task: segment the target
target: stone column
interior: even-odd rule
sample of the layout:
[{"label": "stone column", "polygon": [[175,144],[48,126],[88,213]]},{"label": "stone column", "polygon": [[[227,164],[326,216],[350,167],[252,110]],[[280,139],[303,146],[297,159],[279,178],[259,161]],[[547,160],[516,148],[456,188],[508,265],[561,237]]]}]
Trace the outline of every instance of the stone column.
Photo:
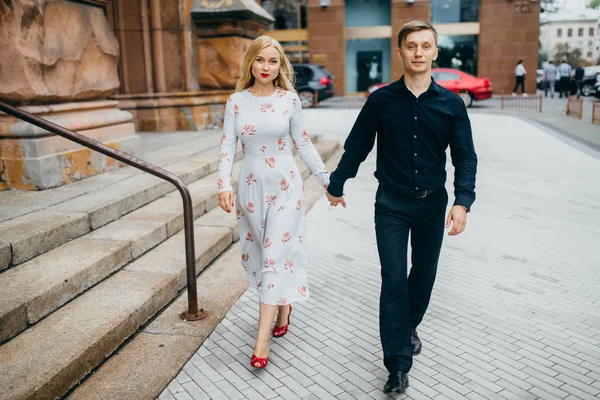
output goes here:
[{"label": "stone column", "polygon": [[346,91],[346,83],[345,85],[346,71],[345,63],[346,57],[345,18],[345,0],[331,0],[329,6],[325,7],[321,7],[320,0],[308,0],[307,6],[308,34],[308,39],[309,55],[311,63],[322,65],[330,72],[334,75],[334,88],[336,95],[343,95]]},{"label": "stone column", "polygon": [[495,94],[510,94],[515,84],[515,76],[514,72],[517,61],[523,58],[527,76],[525,82],[526,93],[536,93],[536,70],[538,63],[538,49],[540,2],[531,0],[515,0],[509,2],[505,0],[481,0],[480,7],[480,22],[478,76],[490,78]]},{"label": "stone column", "polygon": [[420,20],[428,22],[430,21],[430,8],[431,0],[417,0],[413,3],[407,3],[406,0],[392,0],[391,7],[392,36],[391,41],[391,50],[392,60],[391,77],[392,81],[399,79],[404,72],[402,62],[397,57],[397,50],[398,46],[397,41],[397,37],[400,30],[404,24],[412,20]]},{"label": "stone column", "polygon": [[[37,1],[16,0],[9,2],[0,2],[0,74],[0,98],[29,112],[131,154],[139,149],[140,141],[135,132],[131,114],[118,109],[116,101],[105,100],[119,87],[117,71],[118,44],[104,15],[103,8],[108,0],[50,1],[43,0]],[[8,188],[31,190],[43,190],[96,174],[118,165],[114,160],[0,112],[0,190]]]}]

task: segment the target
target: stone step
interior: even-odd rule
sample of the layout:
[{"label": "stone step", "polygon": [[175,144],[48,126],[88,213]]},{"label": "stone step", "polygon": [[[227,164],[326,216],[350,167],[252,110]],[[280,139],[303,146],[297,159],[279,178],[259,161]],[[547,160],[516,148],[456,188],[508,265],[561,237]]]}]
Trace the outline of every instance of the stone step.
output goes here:
[{"label": "stone step", "polygon": [[[84,293],[42,319],[53,307],[59,307],[82,290],[102,279],[101,275],[110,274],[133,257],[134,251],[141,255],[145,250],[141,242],[152,243],[160,240],[141,233],[151,229],[166,237],[168,225],[151,224],[157,221],[134,221],[122,220],[118,223],[150,223],[149,226],[136,226],[137,233],[123,233],[120,240],[105,240],[98,231],[67,244],[46,255],[48,260],[53,259],[54,265],[47,265],[49,286],[32,292],[31,307],[21,298],[0,301],[0,307],[12,307],[11,312],[4,314],[4,319],[12,321],[16,316],[38,322],[0,347],[0,358],[3,366],[12,366],[0,372],[0,387],[9,389],[0,394],[0,399],[47,398],[61,396],[107,357],[146,321],[176,296],[186,283],[185,250],[182,230]],[[236,220],[228,219],[225,226],[214,226],[216,220],[211,214],[211,219],[204,222],[202,217],[195,221],[196,264],[198,273],[233,242],[233,226]],[[27,278],[38,277],[32,271],[41,272],[39,257],[5,273]],[[86,262],[56,262],[56,255],[65,255],[70,254],[84,254]],[[85,247],[84,241],[88,241],[89,248],[105,246],[109,250],[107,254],[99,250],[95,257],[88,255],[94,252]],[[337,143],[319,143],[319,150],[330,154]],[[11,290],[13,296],[29,291],[21,286]],[[62,268],[61,274],[50,268]],[[8,287],[17,286],[12,282],[8,282]],[[122,305],[116,299],[124,299]],[[137,278],[141,287],[135,285]]]},{"label": "stone step", "polygon": [[[174,186],[163,180],[130,167],[117,169],[59,189],[37,193],[10,191],[0,197],[0,210],[6,210],[7,217],[18,215],[0,222],[0,271],[19,264],[110,222],[166,194],[177,190]],[[200,147],[201,152],[164,166],[169,171],[177,175],[186,183],[193,182],[216,171],[218,167],[218,160],[214,139],[207,139],[207,143]],[[41,208],[40,210],[20,215],[25,210]],[[59,201],[56,205],[51,200],[53,193]]]},{"label": "stone step", "polygon": [[[178,314],[187,308],[187,291],[182,291],[176,300],[167,307],[150,323],[105,362],[67,396],[67,400],[81,400],[85,399],[110,400],[117,398],[122,400],[145,399],[155,399],[178,374],[191,357],[199,357],[194,354],[225,316],[231,307],[248,287],[245,273],[240,263],[240,244],[237,242],[216,259],[197,279],[199,305],[207,310],[207,317],[203,320],[191,322],[182,322]],[[198,225],[237,228],[236,218],[231,214],[226,214],[219,209],[215,209],[198,220]],[[306,208],[308,212],[325,191],[312,176],[305,183]],[[338,149],[326,162],[327,170],[334,170],[343,152]]]}]

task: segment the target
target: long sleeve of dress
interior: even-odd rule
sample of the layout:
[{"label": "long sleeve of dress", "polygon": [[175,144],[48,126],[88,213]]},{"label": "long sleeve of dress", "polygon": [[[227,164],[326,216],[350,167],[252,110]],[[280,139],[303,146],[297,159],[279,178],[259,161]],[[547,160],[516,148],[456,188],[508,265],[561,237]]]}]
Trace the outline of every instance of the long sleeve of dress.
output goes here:
[{"label": "long sleeve of dress", "polygon": [[304,128],[304,122],[301,102],[297,94],[293,93],[293,113],[290,120],[290,131],[295,147],[304,163],[305,163],[313,175],[317,177],[320,184],[324,186],[329,185],[329,174],[325,169],[324,164],[309,135]]},{"label": "long sleeve of dress", "polygon": [[226,191],[234,191],[231,183],[232,179],[232,172],[234,160],[237,149],[237,136],[235,132],[235,119],[239,109],[234,99],[234,95],[229,97],[226,106],[224,120],[224,133],[221,140],[219,168],[218,189],[218,193]]}]

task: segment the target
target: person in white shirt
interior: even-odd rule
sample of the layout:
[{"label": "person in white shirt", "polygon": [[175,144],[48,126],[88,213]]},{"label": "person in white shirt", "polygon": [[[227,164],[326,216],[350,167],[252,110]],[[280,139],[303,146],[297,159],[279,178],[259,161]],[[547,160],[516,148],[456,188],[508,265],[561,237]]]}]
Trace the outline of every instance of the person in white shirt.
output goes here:
[{"label": "person in white shirt", "polygon": [[562,98],[564,93],[565,98],[569,96],[569,88],[571,79],[572,69],[571,65],[566,62],[568,61],[564,60],[558,67],[558,71],[560,75],[559,88],[559,98]]},{"label": "person in white shirt", "polygon": [[545,97],[549,96],[547,95],[549,90],[552,98],[554,97],[555,86],[555,82],[557,78],[557,68],[551,59],[543,69],[544,87]]},{"label": "person in white shirt", "polygon": [[516,82],[512,95],[515,96],[517,95],[517,91],[519,86],[521,86],[521,89],[523,96],[528,96],[525,92],[524,81],[525,81],[526,71],[523,65],[522,66],[523,60],[519,60],[516,65],[515,70]]}]

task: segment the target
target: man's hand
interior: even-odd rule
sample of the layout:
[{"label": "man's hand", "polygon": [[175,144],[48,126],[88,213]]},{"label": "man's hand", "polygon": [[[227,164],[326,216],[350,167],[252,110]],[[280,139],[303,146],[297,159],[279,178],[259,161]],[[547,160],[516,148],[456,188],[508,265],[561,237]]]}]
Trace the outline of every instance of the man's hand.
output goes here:
[{"label": "man's hand", "polygon": [[449,228],[452,224],[452,229],[448,233],[449,236],[454,236],[459,234],[463,232],[466,226],[466,218],[467,211],[462,205],[456,205],[451,208],[446,221],[446,228]]},{"label": "man's hand", "polygon": [[346,203],[343,197],[336,197],[332,195],[327,191],[326,190],[326,195],[328,200],[329,200],[331,206],[335,207],[336,206],[341,203],[343,207],[346,208]]},{"label": "man's hand", "polygon": [[218,196],[218,199],[219,205],[225,212],[230,213],[232,209],[234,206],[234,196],[232,191],[223,191],[225,192],[221,192]]}]

